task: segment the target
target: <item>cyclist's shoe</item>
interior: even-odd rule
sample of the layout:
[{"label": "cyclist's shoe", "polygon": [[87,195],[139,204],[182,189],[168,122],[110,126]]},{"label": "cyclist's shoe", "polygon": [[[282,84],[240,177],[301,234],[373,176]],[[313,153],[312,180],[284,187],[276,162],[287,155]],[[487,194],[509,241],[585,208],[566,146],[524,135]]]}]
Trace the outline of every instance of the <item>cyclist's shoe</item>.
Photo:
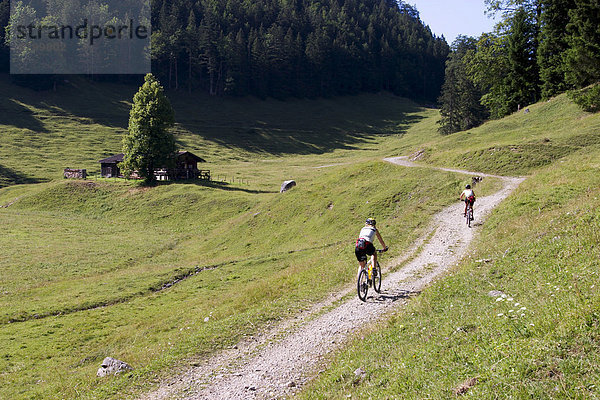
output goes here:
[{"label": "cyclist's shoe", "polygon": [[367,285],[371,285],[372,284],[372,280],[370,279],[367,280]]}]

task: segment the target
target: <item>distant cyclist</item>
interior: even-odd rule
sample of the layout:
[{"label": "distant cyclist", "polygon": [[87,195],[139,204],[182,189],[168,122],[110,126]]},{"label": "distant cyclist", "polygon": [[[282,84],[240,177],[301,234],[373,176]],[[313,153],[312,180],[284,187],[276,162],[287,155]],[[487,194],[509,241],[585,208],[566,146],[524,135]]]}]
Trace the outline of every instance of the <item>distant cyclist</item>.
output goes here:
[{"label": "distant cyclist", "polygon": [[355,254],[359,263],[358,275],[366,267],[367,255],[372,257],[373,265],[377,265],[377,253],[373,243],[375,235],[386,252],[388,248],[385,244],[379,232],[376,227],[376,221],[372,218],[367,218],[365,225],[361,230],[359,234],[359,237],[356,242]]},{"label": "distant cyclist", "polygon": [[471,185],[467,184],[465,189],[462,193],[459,199],[465,202],[465,207],[464,216],[466,216],[468,206],[470,205],[472,209],[475,201],[476,200],[474,191],[472,190]]}]

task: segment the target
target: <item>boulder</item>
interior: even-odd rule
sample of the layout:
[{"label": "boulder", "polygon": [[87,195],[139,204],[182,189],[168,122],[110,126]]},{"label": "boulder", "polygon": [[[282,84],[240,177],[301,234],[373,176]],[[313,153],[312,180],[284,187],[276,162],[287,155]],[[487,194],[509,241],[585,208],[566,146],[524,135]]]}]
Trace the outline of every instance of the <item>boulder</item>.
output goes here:
[{"label": "boulder", "polygon": [[280,193],[286,192],[287,191],[293,187],[296,186],[296,182],[293,180],[287,180],[283,182],[280,189]]},{"label": "boulder", "polygon": [[131,370],[134,369],[130,365],[125,362],[115,359],[111,357],[106,357],[103,361],[101,367],[98,369],[97,374],[98,377],[103,377]]}]

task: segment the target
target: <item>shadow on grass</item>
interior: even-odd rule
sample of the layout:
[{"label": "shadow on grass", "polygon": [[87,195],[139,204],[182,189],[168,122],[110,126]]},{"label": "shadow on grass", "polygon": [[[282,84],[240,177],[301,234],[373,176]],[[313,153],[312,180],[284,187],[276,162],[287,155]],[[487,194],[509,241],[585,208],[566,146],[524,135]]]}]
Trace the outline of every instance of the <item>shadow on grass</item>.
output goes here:
[{"label": "shadow on grass", "polygon": [[227,182],[213,181],[203,180],[199,179],[195,180],[189,179],[191,180],[166,181],[162,181],[155,183],[158,185],[186,184],[199,186],[216,189],[228,191],[239,191],[254,194],[266,194],[270,193],[275,194],[280,192],[276,191],[270,191],[250,189],[243,188],[238,186],[234,186]]},{"label": "shadow on grass", "polygon": [[[334,150],[353,150],[371,141],[375,136],[395,134],[404,134],[410,126],[425,118],[414,113],[420,110],[416,107],[406,111],[394,121],[378,120],[369,120],[358,122],[345,119],[339,115],[330,117],[320,125],[314,121],[308,126],[303,125],[302,118],[298,118],[297,127],[289,126],[294,124],[283,115],[280,121],[267,122],[258,120],[248,121],[249,126],[226,124],[215,126],[210,126],[186,119],[179,120],[179,125],[190,132],[223,147],[234,149],[239,149],[258,154],[265,154],[282,156],[290,154],[304,155],[329,153]],[[354,110],[348,110],[349,117]]]},{"label": "shadow on grass", "polygon": [[19,184],[28,184],[41,183],[42,181],[38,179],[27,176],[12,169],[4,166],[0,164],[0,188],[12,185]]},{"label": "shadow on grass", "polygon": [[[66,76],[63,82],[54,90],[43,90],[37,91],[13,84],[8,74],[0,74],[0,90],[3,94],[0,100],[0,123],[13,126],[27,128],[37,132],[46,132],[39,118],[52,117],[79,118],[110,127],[127,129],[130,107],[127,102],[131,102],[134,94],[138,87],[130,84],[104,83],[94,82],[84,78],[73,76]],[[30,105],[41,111],[37,119],[33,112],[18,104],[18,102]]]},{"label": "shadow on grass", "polygon": [[[385,93],[338,97],[329,99],[291,99],[283,101],[271,99],[263,100],[251,98],[210,97],[200,93],[189,94],[178,91],[166,91],[175,111],[176,127],[174,132],[184,135],[193,135],[227,148],[265,155],[312,154],[323,154],[339,149],[351,150],[369,143],[377,135],[404,134],[409,127],[423,118],[419,113],[423,108],[408,100]],[[5,75],[0,80],[0,91],[5,91],[16,100],[0,99],[0,110],[7,110],[0,114],[0,123],[27,128],[37,132],[44,132],[43,118],[58,117],[82,119],[79,123],[89,124],[89,121],[113,128],[127,129],[131,101],[139,86],[133,83],[125,84],[92,81],[79,77],[67,76],[63,84],[59,85],[56,91],[46,91],[36,92],[13,85]],[[18,102],[30,105],[41,111],[37,116]]]},{"label": "shadow on grass", "polygon": [[47,131],[41,122],[35,116],[33,112],[16,101],[5,97],[0,97],[0,124],[3,125],[12,126],[23,129],[27,129],[36,132],[47,132]]}]

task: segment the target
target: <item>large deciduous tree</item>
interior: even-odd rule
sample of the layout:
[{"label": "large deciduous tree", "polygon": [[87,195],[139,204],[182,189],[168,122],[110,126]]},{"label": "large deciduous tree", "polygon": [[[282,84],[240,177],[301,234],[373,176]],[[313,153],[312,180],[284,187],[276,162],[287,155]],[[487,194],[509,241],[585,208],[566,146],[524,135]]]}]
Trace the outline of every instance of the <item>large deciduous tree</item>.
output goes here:
[{"label": "large deciduous tree", "polygon": [[154,173],[155,168],[169,167],[173,165],[176,153],[175,140],[169,129],[174,123],[174,113],[170,103],[166,96],[162,87],[155,77],[151,74],[147,74],[144,83],[134,97],[130,114],[128,132],[123,138],[123,147],[124,159],[122,167],[126,175],[130,175],[136,170],[148,185],[155,181]]}]

